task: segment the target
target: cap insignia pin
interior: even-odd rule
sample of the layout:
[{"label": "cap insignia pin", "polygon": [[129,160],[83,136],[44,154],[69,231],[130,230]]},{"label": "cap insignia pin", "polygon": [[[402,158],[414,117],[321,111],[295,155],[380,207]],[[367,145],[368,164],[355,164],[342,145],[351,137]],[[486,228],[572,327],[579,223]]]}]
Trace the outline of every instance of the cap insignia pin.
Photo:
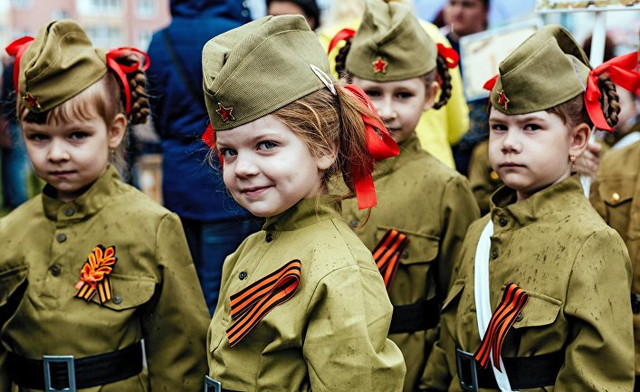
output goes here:
[{"label": "cap insignia pin", "polygon": [[388,63],[384,61],[381,57],[378,57],[378,59],[372,63],[373,67],[374,73],[381,73],[385,74]]},{"label": "cap insignia pin", "polygon": [[230,120],[235,122],[235,119],[232,113],[234,107],[226,108],[219,102],[218,103],[219,108],[216,111],[220,116],[223,122],[225,122],[225,123]]}]

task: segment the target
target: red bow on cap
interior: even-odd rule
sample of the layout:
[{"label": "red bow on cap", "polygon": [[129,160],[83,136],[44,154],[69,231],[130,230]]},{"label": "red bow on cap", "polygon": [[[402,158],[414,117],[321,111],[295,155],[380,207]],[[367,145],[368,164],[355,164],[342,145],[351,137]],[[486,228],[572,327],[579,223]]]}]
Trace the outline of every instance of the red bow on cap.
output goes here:
[{"label": "red bow on cap", "polygon": [[[352,176],[359,209],[371,208],[377,204],[374,182],[371,174],[373,170],[373,160],[377,161],[399,155],[399,147],[390,135],[387,129],[382,122],[375,118],[362,114],[362,118],[365,125],[367,145],[368,150],[372,159],[364,162],[356,162],[352,164]],[[377,112],[369,98],[360,87],[349,83],[345,88],[358,98],[358,102],[364,107],[377,114]]]},{"label": "red bow on cap", "polygon": [[[205,131],[201,137],[201,140],[211,149],[215,148],[214,147],[215,141],[215,135],[214,130],[210,122],[205,130]],[[220,165],[220,167],[223,167],[223,157],[218,150],[218,158]]]},{"label": "red bow on cap", "polygon": [[[107,66],[115,72],[119,78],[124,89],[125,101],[125,110],[126,114],[130,114],[131,104],[131,94],[129,84],[125,74],[131,73],[139,69],[146,71],[150,64],[150,58],[146,53],[136,48],[130,47],[119,47],[121,48],[111,49],[106,55]],[[136,55],[136,62],[130,65],[124,65],[117,62],[116,59],[132,54]],[[141,57],[142,56],[143,61],[141,64]]]},{"label": "red bow on cap", "polygon": [[608,75],[612,82],[632,92],[640,88],[640,74],[633,71],[637,65],[638,52],[633,52],[628,54],[616,57],[600,65],[589,72],[585,97],[585,103],[589,116],[593,123],[598,129],[612,131],[613,129],[609,126],[604,117],[600,104],[601,91],[598,85],[598,75],[605,73]]},{"label": "red bow on cap", "polygon": [[352,29],[348,28],[346,28],[341,30],[334,36],[330,42],[328,47],[327,54],[331,53],[331,52],[338,43],[344,40],[348,40],[352,38],[356,33],[356,31]]},{"label": "red bow on cap", "polygon": [[9,55],[15,57],[13,73],[13,78],[15,92],[19,94],[19,75],[20,61],[22,56],[34,38],[30,36],[25,36],[15,40],[8,45],[5,50]]},{"label": "red bow on cap", "polygon": [[499,74],[496,74],[496,75],[485,82],[483,86],[483,89],[490,91],[492,90],[496,83],[499,76]]}]

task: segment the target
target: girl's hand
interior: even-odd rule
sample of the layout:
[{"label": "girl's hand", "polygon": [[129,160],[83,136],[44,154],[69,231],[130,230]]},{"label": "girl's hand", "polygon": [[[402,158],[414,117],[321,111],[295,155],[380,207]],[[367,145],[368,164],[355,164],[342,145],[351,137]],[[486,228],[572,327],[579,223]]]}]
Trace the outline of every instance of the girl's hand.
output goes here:
[{"label": "girl's hand", "polygon": [[579,156],[578,156],[573,164],[573,170],[578,173],[582,175],[589,176],[593,181],[596,177],[597,171],[599,166],[600,154],[602,148],[600,144],[596,143],[589,143],[586,150]]}]

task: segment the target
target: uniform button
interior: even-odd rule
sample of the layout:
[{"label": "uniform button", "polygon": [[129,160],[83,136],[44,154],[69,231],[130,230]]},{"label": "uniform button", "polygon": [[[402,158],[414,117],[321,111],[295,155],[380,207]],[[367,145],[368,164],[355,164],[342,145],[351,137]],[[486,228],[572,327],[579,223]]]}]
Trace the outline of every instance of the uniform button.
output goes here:
[{"label": "uniform button", "polygon": [[72,216],[75,212],[76,211],[72,208],[69,208],[65,210],[65,215],[68,217]]},{"label": "uniform button", "polygon": [[54,265],[50,267],[50,273],[54,276],[59,276],[61,272],[61,266],[57,264],[54,264]]},{"label": "uniform button", "polygon": [[492,258],[496,259],[498,257],[499,253],[497,249],[493,249],[491,252],[491,254]]},{"label": "uniform button", "polygon": [[507,219],[506,218],[501,216],[499,219],[499,222],[500,226],[505,227],[507,223]]},{"label": "uniform button", "polygon": [[616,192],[614,192],[611,196],[611,198],[610,196],[612,202],[616,202],[620,200],[620,194]]},{"label": "uniform button", "polygon": [[247,273],[244,271],[243,271],[239,273],[239,278],[240,280],[244,280],[247,276]]},{"label": "uniform button", "polygon": [[499,176],[497,172],[493,170],[492,170],[490,174],[490,178],[492,181],[496,181],[499,180]]},{"label": "uniform button", "polygon": [[121,304],[123,299],[121,295],[117,294],[113,297],[113,299],[112,300],[114,304]]},{"label": "uniform button", "polygon": [[273,237],[272,233],[267,233],[266,238],[266,242],[270,242],[273,241]]},{"label": "uniform button", "polygon": [[515,322],[519,322],[523,319],[524,315],[522,311],[517,315]]},{"label": "uniform button", "polygon": [[349,222],[349,226],[352,228],[356,228],[358,226],[359,222],[358,220],[354,219],[353,219]]},{"label": "uniform button", "polygon": [[66,242],[67,236],[63,233],[57,235],[57,241],[60,243],[64,242],[65,240]]},{"label": "uniform button", "polygon": [[409,252],[405,250],[402,255],[402,256],[404,259],[408,259],[409,257]]}]

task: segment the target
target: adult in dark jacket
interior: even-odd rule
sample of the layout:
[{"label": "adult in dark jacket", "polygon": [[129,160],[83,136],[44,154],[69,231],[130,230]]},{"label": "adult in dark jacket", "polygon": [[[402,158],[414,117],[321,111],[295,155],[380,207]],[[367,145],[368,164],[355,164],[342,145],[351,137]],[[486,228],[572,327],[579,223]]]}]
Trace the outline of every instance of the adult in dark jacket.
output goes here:
[{"label": "adult in dark jacket", "polygon": [[206,159],[207,148],[200,138],[208,123],[202,90],[202,75],[201,54],[204,44],[213,37],[250,21],[250,11],[238,0],[170,0],[172,19],[170,25],[154,34],[148,50],[152,62],[148,72],[148,90],[152,97],[151,101],[154,125],[162,140],[163,160],[163,195],[165,206],[180,215],[209,309],[212,314],[217,302],[222,264],[226,255],[234,251],[246,236],[260,228],[260,224],[250,214],[235,203],[225,190],[220,171],[210,167]]}]

